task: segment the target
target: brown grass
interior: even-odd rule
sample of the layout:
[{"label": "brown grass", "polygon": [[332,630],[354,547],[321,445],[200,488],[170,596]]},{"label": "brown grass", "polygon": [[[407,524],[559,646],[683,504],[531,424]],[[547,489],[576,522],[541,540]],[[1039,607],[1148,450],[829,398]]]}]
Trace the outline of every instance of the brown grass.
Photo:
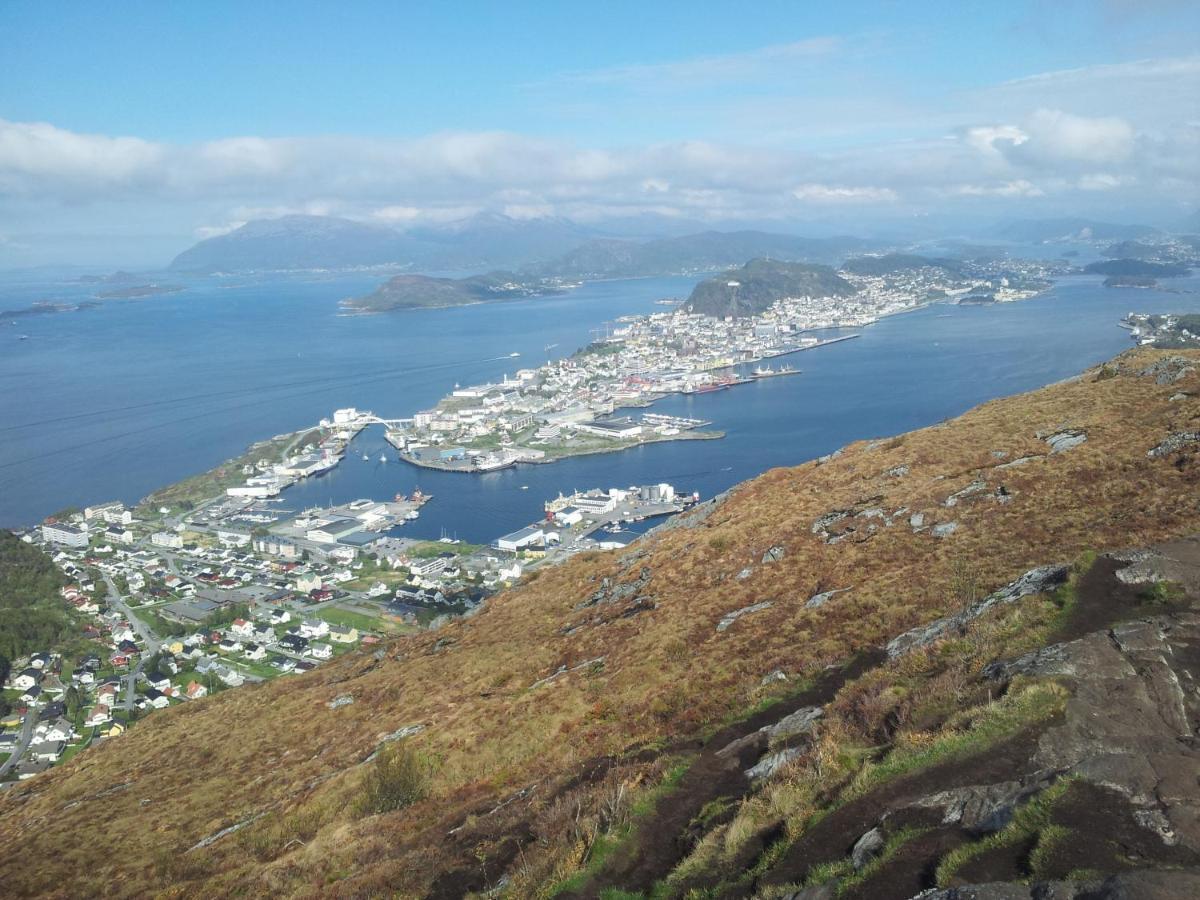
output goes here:
[{"label": "brown grass", "polygon": [[[701,526],[668,531],[621,554],[587,554],[497,597],[477,617],[393,642],[384,660],[354,653],[308,674],[222,694],[151,716],[129,732],[5,793],[0,803],[0,882],[12,896],[279,895],[308,896],[449,893],[476,878],[492,883],[502,871],[524,872],[525,883],[559,877],[581,863],[577,836],[601,820],[601,798],[615,777],[635,787],[652,764],[635,754],[702,734],[781,689],[760,683],[775,668],[800,677],[962,605],[962,559],[971,560],[971,590],[991,591],[1036,564],[1073,558],[1087,548],[1139,545],[1200,529],[1196,462],[1148,459],[1145,452],[1172,431],[1198,428],[1200,379],[1164,386],[1131,373],[1161,353],[1139,350],[1119,357],[1119,377],[1079,380],[984,405],[957,419],[871,448],[860,442],[827,463],[774,470],[738,488]],[[361,818],[354,812],[365,759],[387,734],[418,722],[426,729],[409,741],[438,764],[430,796],[396,812]],[[833,509],[866,506],[925,513],[927,523],[957,520],[958,532],[942,540],[909,529],[906,512],[889,528],[877,519],[859,519],[853,536],[832,546],[810,531],[815,518]],[[844,719],[865,737],[926,702],[866,685]],[[605,578],[630,581],[647,565],[656,608],[622,619],[617,605],[577,608]],[[1075,449],[1003,471],[996,464],[1049,449],[1034,433],[1064,425],[1087,430],[1089,441]],[[772,790],[764,819],[803,805],[784,785]],[[722,614],[764,600],[774,605],[716,632]],[[943,500],[982,476],[990,491],[945,509]],[[187,851],[200,839],[257,815],[262,817],[204,850]],[[851,588],[816,610],[803,608],[809,595],[833,588]],[[533,687],[559,668],[602,657],[602,665],[580,668]],[[762,552],[776,544],[786,547],[782,561],[762,566]],[[579,774],[614,756],[623,758],[590,780]],[[1003,505],[989,496],[1002,482],[1013,498]],[[330,711],[326,702],[345,693],[354,704]],[[911,469],[900,479],[883,473],[901,464]],[[936,690],[961,690],[951,674]],[[1182,389],[1194,396],[1171,404],[1167,398]],[[755,570],[745,581],[733,577],[748,564]]]}]

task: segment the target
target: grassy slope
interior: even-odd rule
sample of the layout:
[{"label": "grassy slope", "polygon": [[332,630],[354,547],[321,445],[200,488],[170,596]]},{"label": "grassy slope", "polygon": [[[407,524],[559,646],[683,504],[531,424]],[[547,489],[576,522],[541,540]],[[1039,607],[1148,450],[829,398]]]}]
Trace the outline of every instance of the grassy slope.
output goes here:
[{"label": "grassy slope", "polygon": [[[383,660],[355,653],[307,675],[238,690],[156,714],[130,732],[6,793],[0,805],[0,876],[11,893],[136,895],[177,882],[180,895],[271,892],[310,895],[389,888],[420,895],[438,874],[502,852],[485,837],[469,848],[446,837],[465,818],[536,782],[552,814],[555,780],[610,754],[712,729],[771,697],[761,678],[774,669],[808,674],[952,609],[953,560],[973,559],[985,590],[1001,585],[1035,564],[1073,558],[1087,548],[1144,544],[1200,528],[1195,468],[1147,458],[1146,451],[1171,432],[1198,428],[1200,377],[1165,386],[1131,374],[1098,378],[1095,370],[1078,380],[982,406],[951,422],[878,444],[858,443],[830,462],[775,470],[735,490],[701,526],[671,530],[629,552],[583,556],[493,600],[482,614],[439,631],[397,640]],[[413,722],[427,726],[414,742],[440,760],[432,797],[404,811],[360,820],[351,811],[365,757],[384,735]],[[924,511],[928,522],[956,520],[959,531],[941,541],[897,523],[862,541],[826,545],[810,529],[815,518],[833,509],[863,506]],[[620,603],[575,610],[605,576],[628,581],[648,566],[655,610],[619,619]],[[1008,460],[1049,450],[1034,432],[1065,426],[1088,430],[1087,444],[1002,471],[992,450],[1007,450]],[[987,496],[944,509],[942,501],[980,475],[1012,492],[1013,501],[1001,505]],[[265,818],[199,852],[182,852],[206,835],[264,812]],[[775,604],[718,634],[714,626],[725,613],[769,598]],[[803,609],[804,600],[818,591],[853,586],[818,609]],[[1120,358],[1127,373],[1164,354],[1139,349]],[[552,672],[601,657],[605,660],[532,688]],[[649,775],[631,760],[620,770],[632,788]],[[759,558],[773,544],[786,547],[784,560],[764,567]],[[344,693],[355,703],[330,711],[325,703]],[[903,478],[884,474],[899,464],[911,467]],[[749,564],[755,571],[743,581],[732,577]],[[563,625],[589,623],[565,636]],[[1194,396],[1170,403],[1180,389]]]}]

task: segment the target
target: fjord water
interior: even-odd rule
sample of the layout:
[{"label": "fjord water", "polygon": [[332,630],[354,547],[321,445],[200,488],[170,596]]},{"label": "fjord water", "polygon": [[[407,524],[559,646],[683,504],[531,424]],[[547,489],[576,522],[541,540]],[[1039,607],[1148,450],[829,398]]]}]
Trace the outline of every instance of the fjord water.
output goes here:
[{"label": "fjord water", "polygon": [[[685,296],[696,279],[666,278],[592,283],[564,296],[488,305],[360,317],[337,316],[336,300],[370,291],[378,277],[358,276],[316,279],[197,281],[187,292],[138,302],[110,301],[93,310],[22,318],[0,326],[0,525],[30,524],[63,507],[116,498],[134,503],[155,488],[212,467],[257,440],[312,424],[338,407],[355,406],[398,418],[430,405],[455,385],[492,379],[573,351],[619,315],[657,311],[656,298]],[[397,460],[377,426],[363,431],[338,469],[285,491],[282,506],[293,509],[363,497],[387,498],[418,486],[436,497],[402,533],[487,541],[540,517],[542,503],[562,491],[666,481],[706,497],[774,466],[794,465],[860,438],[888,435],[938,422],[989,399],[1035,388],[1072,375],[1131,346],[1127,332],[1116,325],[1126,312],[1200,312],[1196,277],[1172,282],[1182,293],[1103,288],[1096,277],[1074,277],[1034,301],[988,306],[933,306],[859,330],[860,338],[788,358],[801,374],[658,403],[655,410],[709,419],[728,435],[723,440],[669,443],[474,476],[419,470]],[[90,289],[28,281],[0,283],[0,308],[21,308],[36,299],[83,299]]]}]

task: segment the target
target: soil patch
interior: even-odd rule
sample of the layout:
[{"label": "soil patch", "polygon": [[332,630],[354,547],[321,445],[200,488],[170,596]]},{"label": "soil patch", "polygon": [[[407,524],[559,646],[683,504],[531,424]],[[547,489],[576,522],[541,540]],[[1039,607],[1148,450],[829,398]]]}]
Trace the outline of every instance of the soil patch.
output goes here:
[{"label": "soil patch", "polygon": [[1045,729],[1057,723],[1057,717],[1026,730],[975,755],[961,760],[952,760],[897,779],[833,811],[804,834],[787,851],[780,860],[760,881],[762,886],[804,882],[813,866],[844,859],[860,837],[877,823],[887,810],[906,807],[923,797],[945,790],[979,784],[988,784],[1017,779],[1029,769],[1029,761],[1036,749],[1038,738]]},{"label": "soil patch", "polygon": [[735,741],[753,734],[804,707],[824,705],[830,702],[843,685],[882,663],[887,657],[881,649],[860,653],[847,666],[825,672],[813,687],[759,712],[716,733],[698,753],[676,788],[659,802],[655,809],[638,828],[637,834],[612,856],[600,873],[578,891],[563,896],[578,898],[594,897],[610,886],[633,892],[649,890],[657,881],[667,876],[692,849],[699,833],[692,825],[705,806],[714,800],[743,798],[752,786],[744,771],[757,762],[767,742],[748,742],[736,752],[724,754],[718,753]]}]

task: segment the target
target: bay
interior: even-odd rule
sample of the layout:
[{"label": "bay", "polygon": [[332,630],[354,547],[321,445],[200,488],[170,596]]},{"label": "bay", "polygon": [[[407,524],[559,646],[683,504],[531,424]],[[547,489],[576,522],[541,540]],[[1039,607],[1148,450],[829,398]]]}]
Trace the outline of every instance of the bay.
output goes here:
[{"label": "bay", "polygon": [[[259,439],[312,424],[338,407],[355,406],[396,418],[429,406],[456,385],[488,380],[575,350],[616,316],[660,310],[656,298],[686,295],[696,278],[666,278],[591,283],[563,297],[355,318],[336,315],[336,300],[372,289],[376,276],[196,283],[187,293],[23,320],[0,328],[0,525],[30,524],[62,507],[114,499],[135,502],[155,488],[211,467]],[[985,306],[933,306],[860,329],[855,340],[794,355],[788,361],[803,372],[701,395],[671,397],[654,410],[708,419],[727,436],[717,441],[667,443],[478,475],[421,471],[398,460],[377,426],[363,431],[338,469],[285,490],[284,505],[294,509],[364,497],[384,498],[419,487],[436,498],[400,533],[486,542],[539,518],[544,500],[575,489],[667,482],[707,497],[772,467],[798,464],[858,439],[888,435],[939,422],[984,401],[1064,379],[1131,346],[1128,333],[1116,324],[1128,312],[1200,312],[1196,277],[1170,282],[1183,293],[1103,288],[1098,277],[1074,276],[1033,301]],[[48,289],[45,285],[0,283],[5,309]],[[60,282],[55,298],[82,296],[85,290]]]}]

